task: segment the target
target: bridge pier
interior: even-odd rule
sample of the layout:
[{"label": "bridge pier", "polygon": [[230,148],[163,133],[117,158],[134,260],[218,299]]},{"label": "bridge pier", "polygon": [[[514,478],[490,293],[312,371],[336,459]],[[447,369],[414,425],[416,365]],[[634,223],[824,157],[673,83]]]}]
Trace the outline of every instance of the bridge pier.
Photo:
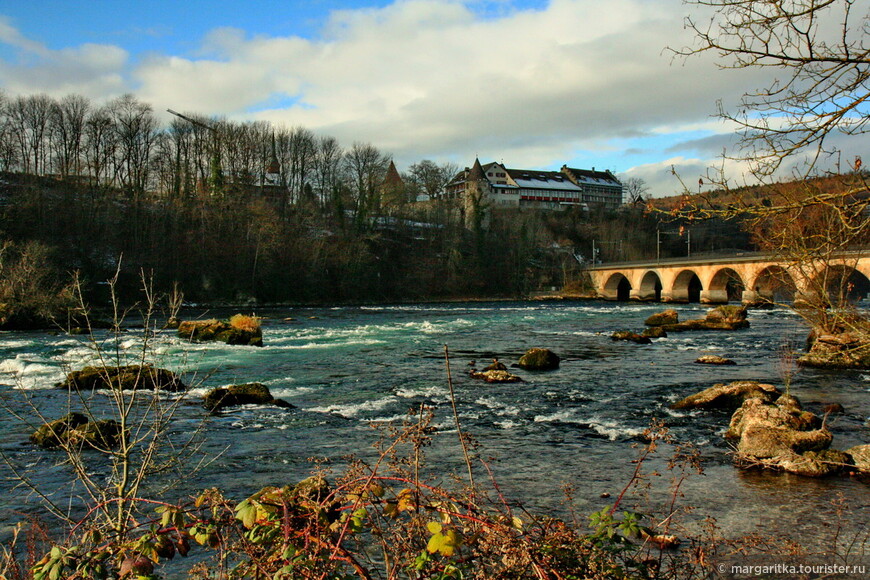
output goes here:
[{"label": "bridge pier", "polygon": [[728,300],[727,289],[722,289],[720,290],[702,290],[700,293],[700,303],[705,304],[727,304]]}]

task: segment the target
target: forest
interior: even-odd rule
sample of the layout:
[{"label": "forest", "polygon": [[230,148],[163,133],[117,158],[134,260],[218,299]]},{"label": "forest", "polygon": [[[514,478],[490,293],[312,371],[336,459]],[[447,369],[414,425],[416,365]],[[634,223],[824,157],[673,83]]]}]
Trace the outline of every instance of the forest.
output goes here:
[{"label": "forest", "polygon": [[152,107],[129,94],[99,106],[76,94],[56,100],[43,94],[0,99],[0,236],[4,241],[0,263],[3,286],[0,302],[13,303],[38,292],[37,283],[58,294],[76,272],[88,301],[105,302],[105,281],[120,271],[120,297],[137,296],[143,272],[163,293],[177,287],[190,302],[239,304],[384,302],[529,296],[534,291],[569,288],[582,293],[582,267],[592,259],[610,261],[673,256],[747,246],[752,242],[733,220],[694,225],[689,246],[675,225],[649,213],[643,204],[629,204],[617,211],[571,208],[558,212],[485,208],[491,215],[486,227],[469,228],[459,205],[438,195],[458,168],[423,159],[398,175],[389,155],[370,143],[356,142],[346,148],[331,136],[320,136],[307,129],[202,117],[192,113],[176,114],[169,126],[161,126]]}]

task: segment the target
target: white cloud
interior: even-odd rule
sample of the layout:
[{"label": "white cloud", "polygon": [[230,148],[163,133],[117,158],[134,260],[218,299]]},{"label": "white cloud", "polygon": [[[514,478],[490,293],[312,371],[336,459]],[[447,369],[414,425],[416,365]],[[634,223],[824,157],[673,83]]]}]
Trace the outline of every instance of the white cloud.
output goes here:
[{"label": "white cloud", "polygon": [[113,45],[89,44],[57,50],[50,49],[40,43],[27,39],[7,21],[0,17],[0,45],[6,45],[13,48],[17,56],[17,62],[0,60],[0,86],[15,94],[45,93],[57,97],[75,93],[93,98],[102,99],[116,95],[128,90],[123,77],[129,56],[124,49]]},{"label": "white cloud", "polygon": [[[699,58],[673,65],[664,47],[691,42],[682,27],[683,5],[679,0],[553,0],[543,10],[496,11],[497,16],[480,17],[478,3],[436,0],[400,0],[381,9],[335,11],[317,38],[255,36],[233,28],[215,29],[203,40],[195,56],[153,54],[131,67],[125,85],[158,111],[170,108],[242,119],[265,119],[289,125],[301,125],[339,138],[344,144],[366,140],[395,155],[401,165],[425,157],[470,163],[474,155],[529,167],[566,163],[576,151],[608,153],[614,139],[654,134],[665,135],[708,126],[716,99],[734,97],[747,83],[740,73],[719,71],[710,62]],[[80,47],[66,51],[50,51],[27,40],[8,26],[0,28],[0,39],[32,54],[35,62],[19,65],[0,62],[0,81],[11,90],[116,94],[121,90],[128,57],[120,47]]]}]

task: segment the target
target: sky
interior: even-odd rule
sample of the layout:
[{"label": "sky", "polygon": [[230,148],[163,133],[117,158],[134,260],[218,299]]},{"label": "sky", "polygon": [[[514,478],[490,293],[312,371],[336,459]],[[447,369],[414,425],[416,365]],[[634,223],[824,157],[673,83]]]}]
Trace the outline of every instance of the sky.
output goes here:
[{"label": "sky", "polygon": [[[58,98],[75,92],[100,103],[129,92],[151,105],[165,123],[170,120],[166,109],[244,120],[265,120],[336,137],[344,146],[368,141],[392,156],[400,170],[425,158],[469,167],[476,157],[524,169],[593,168],[644,179],[655,197],[679,193],[681,181],[694,184],[712,167],[722,167],[721,153],[733,140],[733,128],[716,118],[717,101],[733,107],[743,93],[767,83],[761,72],[722,70],[712,58],[674,59],[667,47],[680,48],[694,42],[682,23],[692,10],[680,0],[264,0],[253,2],[218,0],[0,0],[0,87],[8,95],[45,93]],[[743,167],[726,165],[733,181],[743,181]]]}]

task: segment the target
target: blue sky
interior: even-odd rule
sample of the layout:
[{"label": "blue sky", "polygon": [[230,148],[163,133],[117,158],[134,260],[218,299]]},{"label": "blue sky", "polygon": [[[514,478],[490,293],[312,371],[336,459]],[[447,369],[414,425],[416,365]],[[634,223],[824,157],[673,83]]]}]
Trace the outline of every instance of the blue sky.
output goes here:
[{"label": "blue sky", "polygon": [[761,77],[720,70],[707,58],[674,63],[664,48],[692,42],[681,26],[688,9],[680,0],[344,0],[234,2],[194,0],[114,1],[0,0],[0,86],[9,95],[43,92],[57,97],[78,92],[99,103],[131,91],[162,116],[166,108],[244,120],[262,119],[336,136],[346,147],[355,141],[370,142],[392,155],[401,169],[424,158],[470,165],[475,156],[525,168],[592,167],[646,179],[656,195],[673,194],[680,186],[671,173],[672,165],[692,184],[712,164],[730,139],[730,129],[713,118],[718,98],[732,104]]}]

